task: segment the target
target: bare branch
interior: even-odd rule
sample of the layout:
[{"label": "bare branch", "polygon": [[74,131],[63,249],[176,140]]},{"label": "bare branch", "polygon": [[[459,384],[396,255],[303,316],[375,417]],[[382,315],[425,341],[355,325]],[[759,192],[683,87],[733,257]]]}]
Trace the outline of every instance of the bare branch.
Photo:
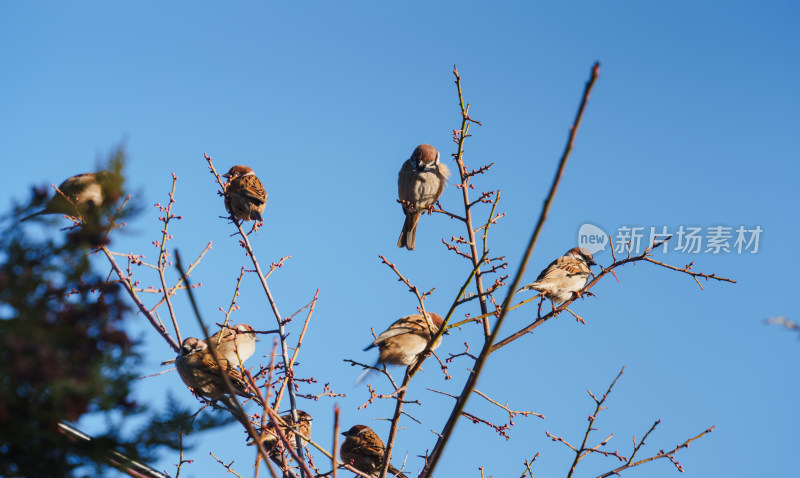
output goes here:
[{"label": "bare branch", "polygon": [[[420,478],[427,478],[431,477],[460,415],[476,383],[505,317],[515,292],[518,288],[527,264],[545,221],[551,204],[554,197],[564,170],[586,105],[593,85],[599,75],[599,62],[593,66],[590,78],[586,85],[580,107],[570,132],[570,135],[548,195],[546,199],[536,226],[515,278],[503,303],[503,309],[471,372],[444,428],[426,463]],[[460,79],[455,71],[459,91],[460,98]],[[485,331],[488,331],[488,322],[486,326]],[[483,313],[487,313],[485,309],[481,309]]]}]

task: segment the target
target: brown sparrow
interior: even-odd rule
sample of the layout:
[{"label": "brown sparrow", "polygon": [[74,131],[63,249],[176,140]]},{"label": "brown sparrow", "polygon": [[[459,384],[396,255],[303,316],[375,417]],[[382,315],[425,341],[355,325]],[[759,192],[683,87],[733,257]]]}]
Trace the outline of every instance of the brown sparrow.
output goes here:
[{"label": "brown sparrow", "polygon": [[[368,350],[376,346],[380,348],[378,362],[388,364],[410,366],[417,362],[419,354],[423,352],[434,334],[436,334],[443,323],[443,318],[438,314],[428,312],[430,321],[426,322],[422,314],[410,315],[397,320],[386,330],[379,335],[365,350]],[[441,342],[441,337],[432,345],[432,350],[437,348]]]},{"label": "brown sparrow", "polygon": [[[253,327],[247,324],[240,324],[233,326],[224,326],[216,333],[210,337],[206,344],[210,350],[215,351],[220,354],[232,364],[236,365],[240,365],[250,357],[252,356],[255,350],[255,343],[257,340]],[[174,358],[161,363],[161,365],[167,365],[175,362]]]},{"label": "brown sparrow", "polygon": [[45,209],[21,219],[22,222],[39,215],[46,214],[65,214],[73,216],[80,216],[82,212],[101,207],[106,197],[104,190],[113,180],[114,176],[112,172],[103,171],[95,173],[85,173],[70,177],[60,184],[58,188],[63,195],[57,192],[47,203]]},{"label": "brown sparrow", "polygon": [[587,283],[591,272],[590,265],[596,265],[590,252],[583,248],[575,247],[551,263],[546,269],[541,272],[536,281],[523,287],[519,291],[534,289],[541,292],[555,303],[561,303],[571,299],[575,296],[581,297],[580,291]]},{"label": "brown sparrow", "polygon": [[[295,427],[301,436],[303,446],[307,445],[307,440],[302,438],[302,436],[310,438],[311,434],[312,417],[306,412],[301,410],[297,410],[298,420],[299,424],[295,426],[291,413],[286,414],[280,417],[287,426],[281,426],[281,430],[291,444],[295,446],[295,436],[294,431]],[[281,441],[275,430],[274,424],[270,422],[262,433],[264,448],[268,451],[274,448],[277,443]]]},{"label": "brown sparrow", "polygon": [[264,212],[267,200],[267,194],[263,185],[249,166],[235,165],[223,177],[228,178],[225,193],[225,208],[234,218],[244,221],[254,220],[259,221],[263,220],[260,214]]},{"label": "brown sparrow", "polygon": [[[383,464],[383,456],[385,452],[385,446],[381,439],[370,427],[363,425],[355,425],[347,431],[341,434],[346,437],[340,448],[340,455],[344,463],[349,464],[358,470],[376,477],[378,476]],[[389,463],[387,477],[393,476],[401,478],[408,478],[393,466]]]},{"label": "brown sparrow", "polygon": [[180,352],[175,361],[176,367],[183,382],[196,394],[208,398],[213,401],[221,400],[231,408],[235,409],[233,402],[227,395],[228,391],[222,373],[227,374],[237,395],[247,398],[253,398],[258,404],[263,406],[262,402],[249,391],[248,386],[239,372],[222,355],[217,355],[219,367],[204,341],[194,337],[188,337],[183,341]]},{"label": "brown sparrow", "polygon": [[443,192],[447,180],[450,174],[448,167],[440,161],[440,154],[434,147],[428,144],[421,144],[414,151],[409,159],[405,161],[399,172],[398,179],[398,197],[406,217],[397,243],[398,247],[405,247],[409,250],[413,250],[415,246],[415,238],[418,222],[423,212],[432,208]]},{"label": "brown sparrow", "polygon": [[217,333],[210,337],[207,343],[209,349],[218,352],[232,364],[239,365],[252,356],[255,350],[255,344],[257,340],[253,327],[247,324],[239,324],[234,326],[223,326]]}]

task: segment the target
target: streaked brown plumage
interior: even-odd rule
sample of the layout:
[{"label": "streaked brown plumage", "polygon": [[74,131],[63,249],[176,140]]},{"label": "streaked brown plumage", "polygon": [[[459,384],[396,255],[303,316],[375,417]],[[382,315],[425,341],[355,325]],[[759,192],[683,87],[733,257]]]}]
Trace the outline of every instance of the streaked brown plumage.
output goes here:
[{"label": "streaked brown plumage", "polygon": [[541,292],[555,303],[561,303],[573,298],[573,295],[580,295],[580,291],[587,283],[591,272],[590,265],[596,265],[590,252],[583,248],[575,247],[562,256],[553,261],[546,269],[541,272],[536,281],[523,287],[519,291],[534,289]]},{"label": "streaked brown plumage", "polygon": [[79,216],[89,210],[95,210],[102,206],[107,195],[105,191],[115,183],[113,173],[105,171],[94,173],[86,173],[73,176],[61,183],[58,188],[63,195],[57,192],[48,202],[45,209],[21,219],[24,221],[43,214],[65,214],[73,216]]},{"label": "streaked brown plumage", "polygon": [[[344,463],[349,464],[358,470],[376,477],[378,476],[383,464],[383,456],[385,452],[385,446],[381,439],[370,427],[363,425],[355,425],[347,431],[341,434],[346,437],[340,448],[340,455]],[[399,478],[406,478],[406,476],[389,463],[387,477],[395,476]]]},{"label": "streaked brown plumage", "polygon": [[238,371],[222,356],[218,354],[219,367],[204,341],[194,337],[189,337],[183,341],[180,353],[176,359],[176,367],[183,382],[196,394],[207,398],[213,401],[221,400],[231,408],[236,408],[228,395],[228,391],[222,373],[227,374],[237,395],[247,398],[253,398],[259,405],[263,405],[257,397],[250,393],[248,386]]},{"label": "streaked brown plumage", "polygon": [[[258,339],[253,332],[254,328],[247,324],[237,324],[239,325],[224,326],[217,332],[211,336],[206,344],[209,350],[213,350],[220,354],[232,364],[237,366],[244,363],[248,358],[252,356],[255,350],[255,343]],[[161,365],[166,365],[174,363],[177,359],[171,359],[161,363]]]},{"label": "streaked brown plumage", "polygon": [[[428,312],[430,320],[427,324],[422,314],[414,314],[399,319],[392,324],[373,341],[365,350],[375,347],[379,347],[379,355],[378,362],[388,364],[410,366],[417,362],[419,354],[423,352],[431,338],[436,334],[443,323],[443,319],[439,314]],[[433,345],[432,349],[437,348],[441,342],[441,337]]]},{"label": "streaked brown plumage", "polygon": [[398,196],[405,214],[405,218],[402,230],[397,243],[398,247],[405,247],[409,250],[415,249],[415,238],[417,226],[422,213],[432,208],[442,194],[450,173],[448,168],[445,164],[440,162],[440,154],[434,147],[428,144],[421,144],[414,151],[409,159],[404,162],[398,175]]},{"label": "streaked brown plumage", "polygon": [[[310,438],[311,434],[312,417],[306,412],[301,410],[297,410],[298,418],[298,425],[294,427],[294,421],[290,412],[280,417],[289,426],[281,426],[281,430],[292,445],[295,446],[296,441],[294,431],[296,428],[300,435]],[[275,430],[274,424],[270,422],[263,432],[263,442],[264,446],[267,451],[271,450],[280,440]],[[301,438],[304,447],[307,444],[307,440]]]},{"label": "streaked brown plumage", "polygon": [[263,185],[249,166],[235,165],[223,177],[228,178],[225,194],[225,209],[236,218],[243,221],[262,220],[261,214],[264,212],[267,200],[267,194]]}]

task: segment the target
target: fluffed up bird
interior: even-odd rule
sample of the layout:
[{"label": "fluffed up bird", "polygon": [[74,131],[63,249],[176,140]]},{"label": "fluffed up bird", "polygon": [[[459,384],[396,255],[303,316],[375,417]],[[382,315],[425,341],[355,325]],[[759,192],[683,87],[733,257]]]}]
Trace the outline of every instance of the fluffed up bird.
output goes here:
[{"label": "fluffed up bird", "polygon": [[398,196],[405,215],[405,219],[402,230],[397,243],[398,247],[405,247],[409,250],[415,249],[415,238],[417,226],[422,213],[432,208],[442,194],[450,173],[448,168],[445,164],[440,162],[440,154],[434,147],[428,144],[421,144],[414,151],[409,159],[405,161],[399,172],[398,179]]},{"label": "fluffed up bird", "polygon": [[114,174],[107,171],[103,171],[95,173],[86,173],[73,176],[61,183],[58,188],[62,194],[57,193],[47,203],[45,209],[21,219],[22,222],[34,217],[45,214],[64,214],[77,217],[91,210],[95,210],[101,207],[107,198],[108,189],[114,186]]},{"label": "fluffed up bird", "polygon": [[[298,422],[296,426],[290,412],[280,417],[287,426],[280,425],[280,429],[294,448],[296,445],[294,430],[296,429],[300,435],[310,438],[311,434],[312,417],[306,412],[301,410],[297,410]],[[263,437],[262,441],[264,448],[268,451],[272,450],[281,440],[275,430],[274,424],[270,422],[262,433]],[[307,443],[307,439],[300,438],[304,447]]]},{"label": "fluffed up bird", "polygon": [[260,405],[264,405],[258,398],[251,393],[241,374],[221,355],[217,355],[219,366],[204,341],[194,337],[188,337],[183,341],[180,352],[175,362],[176,367],[183,382],[196,394],[207,398],[213,401],[222,400],[230,409],[235,409],[235,405],[228,395],[228,391],[222,374],[226,374],[230,380],[236,394],[242,397],[254,399]]},{"label": "fluffed up bird", "polygon": [[[341,434],[346,437],[340,448],[340,455],[344,463],[348,464],[360,471],[373,476],[378,477],[383,464],[383,456],[385,452],[385,446],[381,439],[370,427],[363,425],[355,425],[347,431]],[[406,476],[389,463],[387,477],[394,476],[400,478],[406,478]]]},{"label": "fluffed up bird", "polygon": [[229,178],[225,190],[225,206],[227,211],[236,218],[243,221],[262,221],[261,214],[264,212],[267,200],[267,194],[263,185],[250,167],[241,165],[235,165],[222,177]]},{"label": "fluffed up bird", "polygon": [[[223,325],[220,330],[210,337],[206,344],[209,350],[215,351],[226,359],[233,365],[242,365],[248,358],[252,356],[255,350],[255,342],[258,340],[252,326],[248,324],[238,324],[236,325]],[[161,363],[161,365],[166,365],[174,363],[177,359],[171,359]]]},{"label": "fluffed up bird", "polygon": [[596,265],[590,252],[583,248],[576,247],[571,249],[564,255],[553,261],[546,269],[541,272],[536,281],[523,287],[519,291],[534,289],[541,292],[555,303],[562,303],[573,298],[573,296],[581,296],[580,290],[587,284],[591,272],[590,265]]},{"label": "fluffed up bird", "polygon": [[207,345],[210,350],[215,351],[223,356],[232,364],[239,365],[253,355],[257,338],[254,332],[254,328],[248,324],[238,324],[234,326],[223,326],[217,333],[210,337]]},{"label": "fluffed up bird", "polygon": [[[419,354],[423,352],[431,338],[436,334],[443,323],[443,319],[439,314],[428,312],[429,321],[425,320],[422,314],[414,314],[399,319],[392,324],[383,332],[367,347],[365,351],[377,346],[379,350],[378,363],[409,366],[417,362]],[[441,337],[432,345],[432,350],[437,348],[441,342]]]}]

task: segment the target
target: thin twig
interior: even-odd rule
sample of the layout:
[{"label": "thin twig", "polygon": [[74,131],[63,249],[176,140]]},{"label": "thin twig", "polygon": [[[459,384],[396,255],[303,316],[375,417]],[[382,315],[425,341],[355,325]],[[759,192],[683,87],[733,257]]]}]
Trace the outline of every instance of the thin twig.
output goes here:
[{"label": "thin twig", "polygon": [[164,224],[161,241],[158,243],[159,249],[159,254],[157,262],[157,268],[160,281],[164,292],[164,296],[175,331],[178,343],[182,343],[182,340],[176,316],[170,298],[173,292],[168,290],[164,273],[167,266],[167,259],[166,242],[173,237],[168,234],[170,220],[174,217],[172,213],[172,206],[175,202],[174,197],[177,180],[177,176],[172,172],[172,188],[169,194],[169,203],[165,208],[159,204],[155,204],[165,215],[162,219]]},{"label": "thin twig", "polygon": [[[475,282],[482,315],[487,313],[486,299],[483,295],[484,290],[479,267],[481,263],[479,258],[472,218],[471,208],[472,204],[469,197],[470,179],[475,173],[467,173],[463,160],[464,144],[469,134],[470,123],[481,124],[480,122],[473,120],[469,117],[469,103],[465,104],[461,87],[461,78],[454,64],[454,73],[462,119],[460,131],[454,132],[457,149],[454,158],[457,164],[461,182],[460,186],[465,212],[464,219],[468,236],[468,241],[471,253],[470,258],[474,267],[478,269]],[[484,336],[487,341],[490,334],[490,329],[488,319],[483,319]]]}]

